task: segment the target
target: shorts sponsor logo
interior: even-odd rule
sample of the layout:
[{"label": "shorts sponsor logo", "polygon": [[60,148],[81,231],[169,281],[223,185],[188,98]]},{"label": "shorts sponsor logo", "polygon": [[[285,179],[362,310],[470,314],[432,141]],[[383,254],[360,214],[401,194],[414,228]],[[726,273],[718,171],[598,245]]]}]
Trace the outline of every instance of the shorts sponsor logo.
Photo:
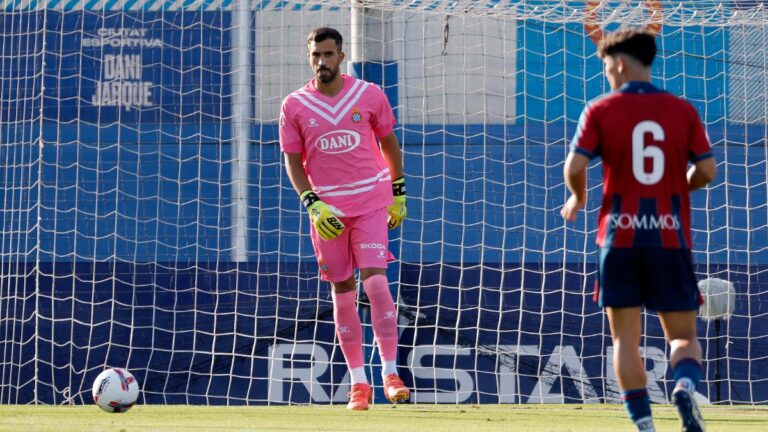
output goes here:
[{"label": "shorts sponsor logo", "polygon": [[340,130],[327,133],[318,138],[315,143],[315,147],[322,152],[336,154],[348,152],[356,148],[361,143],[360,134],[357,132],[349,130]]},{"label": "shorts sponsor logo", "polygon": [[680,229],[681,224],[677,215],[670,214],[654,215],[637,215],[624,213],[610,215],[610,226],[614,228],[642,230],[675,230]]},{"label": "shorts sponsor logo", "polygon": [[380,243],[360,243],[360,248],[363,249],[385,249],[386,247],[384,244]]}]

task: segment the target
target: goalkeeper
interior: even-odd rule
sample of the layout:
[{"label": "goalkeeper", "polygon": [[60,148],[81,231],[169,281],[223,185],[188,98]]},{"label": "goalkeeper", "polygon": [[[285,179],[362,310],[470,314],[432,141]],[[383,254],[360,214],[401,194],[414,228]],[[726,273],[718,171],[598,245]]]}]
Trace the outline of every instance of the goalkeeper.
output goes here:
[{"label": "goalkeeper", "polygon": [[372,324],[381,359],[385,395],[393,403],[409,399],[411,393],[399,377],[396,366],[398,336],[396,308],[386,278],[387,263],[394,259],[388,248],[388,229],[398,228],[406,215],[406,192],[399,143],[393,131],[395,121],[392,109],[383,91],[377,86],[338,72],[345,57],[340,33],[333,28],[321,27],[311,32],[307,39],[308,57],[315,78],[285,98],[280,113],[279,136],[289,178],[310,216],[310,233],[322,279],[331,282],[336,333],[351,376],[352,389],[347,407],[354,410],[367,410],[372,400],[372,392],[364,368],[362,345],[362,328],[356,306],[357,284],[353,269],[359,268],[363,287],[371,303]]}]

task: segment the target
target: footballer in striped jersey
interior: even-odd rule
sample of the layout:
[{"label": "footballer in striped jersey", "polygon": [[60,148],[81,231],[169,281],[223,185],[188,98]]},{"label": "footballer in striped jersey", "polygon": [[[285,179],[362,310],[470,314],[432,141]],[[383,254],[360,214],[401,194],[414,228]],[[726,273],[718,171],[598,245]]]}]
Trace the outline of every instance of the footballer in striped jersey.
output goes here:
[{"label": "footballer in striped jersey", "polygon": [[599,215],[597,240],[599,255],[596,299],[608,316],[614,347],[613,363],[627,413],[639,431],[654,431],[644,363],[638,351],[642,332],[641,313],[643,307],[657,311],[671,348],[670,358],[675,384],[672,397],[682,421],[682,431],[704,431],[704,424],[694,398],[696,388],[701,379],[701,347],[697,339],[696,314],[701,300],[691,258],[690,207],[689,192],[701,188],[715,178],[716,166],[706,134],[696,111],[691,104],[658,88],[651,83],[651,66],[656,54],[655,36],[643,29],[623,29],[609,35],[600,42],[598,49],[612,92],[587,105],[583,111],[564,168],[565,182],[572,194],[560,212],[564,218],[573,222],[586,203],[586,169],[591,158],[601,157],[603,166],[603,198]]}]

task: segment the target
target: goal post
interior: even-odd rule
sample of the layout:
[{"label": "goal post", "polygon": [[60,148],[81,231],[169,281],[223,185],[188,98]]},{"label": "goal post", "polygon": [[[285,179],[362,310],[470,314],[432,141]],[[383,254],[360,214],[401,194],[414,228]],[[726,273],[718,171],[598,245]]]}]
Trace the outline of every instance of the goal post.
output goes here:
[{"label": "goal post", "polygon": [[[130,369],[142,386],[139,403],[233,405],[346,403],[350,379],[335,340],[329,284],[319,281],[306,214],[286,176],[278,143],[277,122],[281,99],[312,78],[306,55],[306,35],[323,24],[340,29],[352,61],[343,68],[383,86],[394,106],[408,185],[408,219],[389,238],[397,261],[388,272],[397,303],[400,327],[399,368],[417,403],[594,403],[618,401],[607,321],[594,302],[596,217],[600,202],[600,163],[589,167],[589,203],[576,224],[565,223],[558,213],[568,194],[562,178],[563,163],[583,105],[609,89],[593,41],[596,34],[631,25],[647,26],[658,33],[659,54],[652,70],[654,83],[692,102],[705,124],[718,162],[718,179],[692,196],[693,252],[698,277],[724,279],[733,283],[733,310],[728,320],[700,321],[705,376],[698,395],[702,402],[733,404],[768,403],[768,373],[756,366],[768,358],[765,275],[768,261],[767,43],[768,11],[752,1],[499,1],[407,2],[392,0],[348,1],[72,1],[3,2],[0,35],[0,403],[89,404],[92,381],[106,366]],[[667,403],[672,385],[662,330],[654,314],[644,314],[642,348],[653,402]],[[370,337],[365,341],[367,373],[380,391],[375,346]],[[386,23],[373,27],[360,6]]]}]

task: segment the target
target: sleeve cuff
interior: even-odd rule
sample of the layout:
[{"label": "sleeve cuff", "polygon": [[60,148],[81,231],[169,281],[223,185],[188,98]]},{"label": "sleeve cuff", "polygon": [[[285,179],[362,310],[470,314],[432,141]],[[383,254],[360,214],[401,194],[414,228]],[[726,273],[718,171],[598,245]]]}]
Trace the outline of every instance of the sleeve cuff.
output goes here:
[{"label": "sleeve cuff", "polygon": [[571,151],[582,155],[586,157],[591,160],[595,157],[595,154],[583,148],[579,147],[573,147]]},{"label": "sleeve cuff", "polygon": [[699,155],[691,155],[690,159],[693,163],[709,158],[714,156],[711,152],[707,152]]}]

